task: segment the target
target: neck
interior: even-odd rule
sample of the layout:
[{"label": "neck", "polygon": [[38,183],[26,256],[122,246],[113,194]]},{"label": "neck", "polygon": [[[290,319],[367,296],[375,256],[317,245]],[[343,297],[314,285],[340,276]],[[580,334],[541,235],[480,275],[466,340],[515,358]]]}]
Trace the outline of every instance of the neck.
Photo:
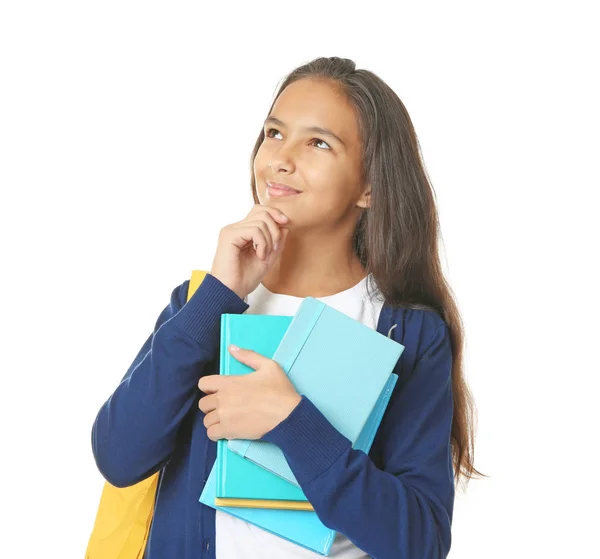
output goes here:
[{"label": "neck", "polygon": [[322,235],[299,234],[290,229],[283,252],[268,273],[263,277],[262,284],[273,293],[303,297],[323,297],[332,295],[348,289],[359,283],[368,274],[353,251],[351,241],[346,238],[324,237]]}]

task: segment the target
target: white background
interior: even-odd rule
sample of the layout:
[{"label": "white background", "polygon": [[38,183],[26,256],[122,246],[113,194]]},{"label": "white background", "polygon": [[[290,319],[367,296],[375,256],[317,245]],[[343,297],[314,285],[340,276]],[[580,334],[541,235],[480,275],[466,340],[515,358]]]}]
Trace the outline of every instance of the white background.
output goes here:
[{"label": "white background", "polygon": [[1,463],[2,557],[83,557],[103,483],[92,456],[90,438],[93,420],[151,331],[173,288],[189,277],[191,269],[210,269],[220,227],[245,217],[252,204],[249,182],[249,155],[280,80],[296,66],[320,56],[345,56],[382,77],[404,101],[418,134],[439,205],[446,271],[467,326],[466,373],[479,410],[475,465],[491,478],[472,482],[455,503],[451,558],[591,557],[598,553],[598,373],[598,219],[598,35],[591,2],[411,2],[227,3],[217,6],[196,2],[20,2],[3,2],[0,12],[0,187],[2,348]]}]

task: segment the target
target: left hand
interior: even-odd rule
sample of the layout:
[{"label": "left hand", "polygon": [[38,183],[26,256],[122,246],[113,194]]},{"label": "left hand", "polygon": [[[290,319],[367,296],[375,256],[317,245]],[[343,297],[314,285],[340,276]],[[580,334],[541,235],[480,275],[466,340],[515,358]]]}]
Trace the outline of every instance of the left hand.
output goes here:
[{"label": "left hand", "polygon": [[286,418],[301,401],[301,397],[296,391],[293,385],[278,363],[252,350],[241,348],[235,352],[230,345],[229,350],[233,357],[256,370],[250,374],[226,376],[215,374],[202,377],[197,386],[207,395],[200,399],[198,406],[205,414],[204,423],[209,438],[214,441],[221,439],[259,439]]}]

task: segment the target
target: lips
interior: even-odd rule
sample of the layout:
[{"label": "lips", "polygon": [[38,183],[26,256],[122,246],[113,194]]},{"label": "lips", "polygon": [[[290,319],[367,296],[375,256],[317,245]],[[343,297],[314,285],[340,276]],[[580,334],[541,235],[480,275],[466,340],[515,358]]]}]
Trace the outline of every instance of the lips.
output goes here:
[{"label": "lips", "polygon": [[283,184],[270,181],[266,181],[267,186],[270,188],[283,191],[299,193],[302,192],[288,185]]}]

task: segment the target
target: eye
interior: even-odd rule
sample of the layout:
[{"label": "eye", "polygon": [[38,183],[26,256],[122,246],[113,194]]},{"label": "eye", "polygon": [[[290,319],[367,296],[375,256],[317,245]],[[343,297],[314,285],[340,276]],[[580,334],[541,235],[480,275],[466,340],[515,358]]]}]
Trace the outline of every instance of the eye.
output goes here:
[{"label": "eye", "polygon": [[[324,144],[324,145],[328,147],[325,149],[331,149],[329,145],[324,141],[318,138],[313,138],[311,141],[311,145],[314,145],[315,142]],[[273,132],[280,133],[277,129],[272,128],[268,128],[265,133],[265,137],[270,138],[274,137],[270,134]]]},{"label": "eye", "polygon": [[327,147],[327,149],[331,149],[329,145],[324,141],[319,139],[320,138],[315,138],[310,142],[315,142],[316,140],[317,144],[319,142],[325,144]]},{"label": "eye", "polygon": [[276,129],[272,128],[268,128],[265,133],[265,136],[269,138],[273,137],[270,135],[272,131],[279,132]]}]

